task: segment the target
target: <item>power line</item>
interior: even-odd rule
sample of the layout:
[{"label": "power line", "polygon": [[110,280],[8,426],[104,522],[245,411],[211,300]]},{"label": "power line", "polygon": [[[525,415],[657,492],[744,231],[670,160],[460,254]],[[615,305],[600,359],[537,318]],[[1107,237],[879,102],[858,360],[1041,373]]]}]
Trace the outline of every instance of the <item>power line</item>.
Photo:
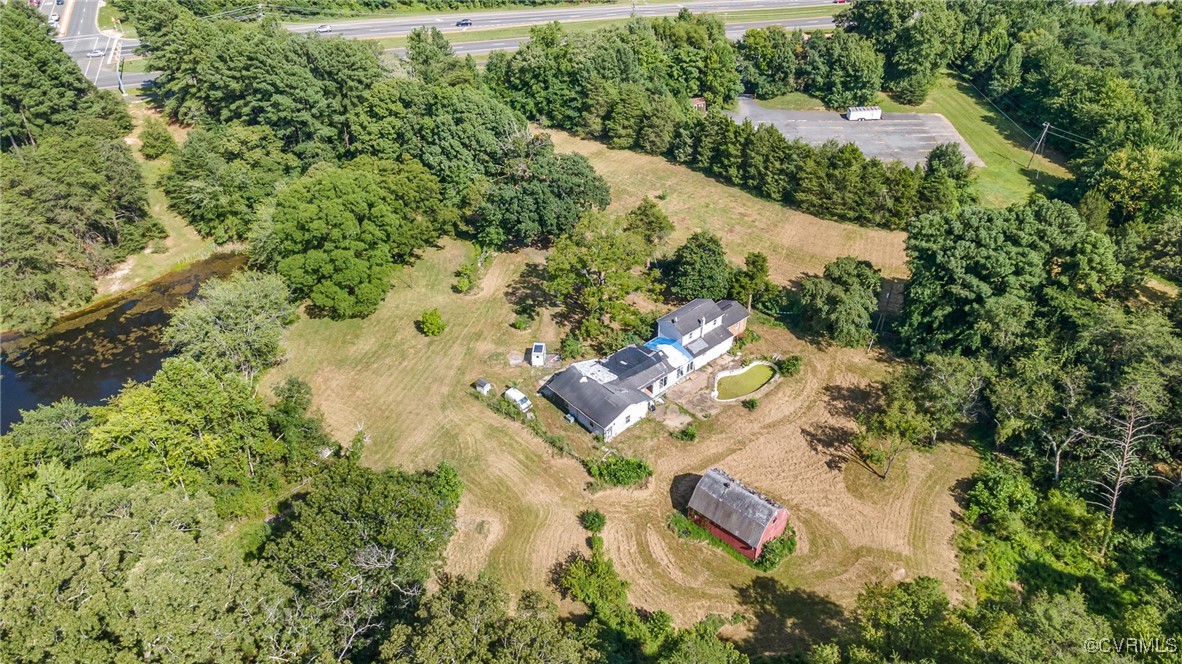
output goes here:
[{"label": "power line", "polygon": [[969,85],[999,113],[1008,120],[1024,134],[1033,140],[1039,140],[1024,129],[1021,125],[1008,115],[999,107],[986,95],[973,84],[970,78],[966,76],[958,69],[949,62],[949,66],[953,68]]}]

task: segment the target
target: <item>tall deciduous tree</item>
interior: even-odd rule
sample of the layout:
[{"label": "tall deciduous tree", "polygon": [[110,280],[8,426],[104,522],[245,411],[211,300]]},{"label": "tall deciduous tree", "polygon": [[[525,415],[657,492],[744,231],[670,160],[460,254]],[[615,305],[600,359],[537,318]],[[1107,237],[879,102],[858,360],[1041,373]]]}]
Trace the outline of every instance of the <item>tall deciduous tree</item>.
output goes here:
[{"label": "tall deciduous tree", "polygon": [[806,43],[805,56],[801,71],[805,79],[805,90],[820,99],[830,108],[841,108],[871,103],[883,85],[883,56],[876,51],[872,42],[860,35],[837,29],[830,38],[811,39]]},{"label": "tall deciduous tree", "polygon": [[598,340],[611,327],[632,327],[639,312],[626,301],[627,296],[646,285],[646,278],[637,270],[651,253],[651,247],[625,228],[625,219],[596,212],[586,213],[569,235],[559,238],[546,262],[547,290],[563,307],[565,314],[578,329],[577,334],[582,340]]},{"label": "tall deciduous tree", "polygon": [[351,457],[337,462],[318,478],[311,494],[291,506],[291,514],[264,550],[263,559],[299,592],[306,604],[306,615],[320,623],[328,635],[328,649],[339,661],[372,646],[381,625],[397,616],[406,616],[425,591],[423,585],[431,572],[440,567],[444,551],[455,527],[455,514],[462,488],[454,469],[443,463],[434,472],[406,473],[395,470],[376,472],[359,465],[360,450],[355,448]]},{"label": "tall deciduous tree", "polygon": [[982,351],[1009,352],[1033,331],[1028,327],[1042,296],[1052,286],[1076,289],[1085,293],[1102,292],[1119,281],[1122,272],[1113,259],[1114,245],[1086,228],[1076,212],[1064,203],[1041,200],[999,211],[968,207],[954,214],[924,215],[912,223],[906,245],[912,277],[907,286],[901,330],[905,343],[914,350],[941,349],[972,353]]},{"label": "tall deciduous tree", "polygon": [[248,238],[259,218],[261,208],[272,201],[281,182],[295,173],[298,163],[268,127],[250,127],[234,124],[212,129],[198,129],[191,132],[162,182],[170,207],[188,220],[201,234],[220,243]]},{"label": "tall deciduous tree", "polygon": [[274,459],[283,449],[269,435],[262,405],[253,394],[250,385],[234,374],[218,376],[189,358],[174,358],[166,361],[151,383],[127,386],[110,404],[99,409],[86,447],[89,452],[103,455],[115,462],[126,460],[142,476],[177,487],[187,495],[211,480],[210,473],[215,464],[234,468],[235,472],[219,469],[228,479],[243,483],[256,472],[256,465],[268,458]]},{"label": "tall deciduous tree", "polygon": [[582,154],[558,154],[547,136],[519,137],[514,139],[506,157],[476,213],[478,236],[482,245],[500,247],[550,243],[571,230],[581,215],[593,209],[603,210],[610,201],[610,189]]},{"label": "tall deciduous tree", "polygon": [[253,262],[272,268],[284,278],[296,298],[310,298],[315,313],[338,319],[369,316],[376,309],[389,289],[396,265],[410,262],[417,251],[455,223],[455,210],[444,205],[437,180],[419,164],[410,160],[395,162],[361,158],[342,167],[328,166],[312,169],[279,196],[273,216],[273,227],[253,241]]},{"label": "tall deciduous tree", "polygon": [[245,271],[237,273],[225,282],[213,278],[202,285],[197,297],[172,312],[172,317],[164,333],[163,341],[182,355],[195,359],[216,373],[238,373],[249,383],[262,370],[276,362],[281,351],[280,342],[284,327],[295,319],[295,307],[290,301],[290,292],[282,278],[276,275]]},{"label": "tall deciduous tree", "polygon": [[667,278],[670,291],[675,297],[684,300],[699,298],[722,299],[728,294],[732,276],[732,269],[727,259],[721,240],[714,234],[707,232],[697,232],[690,236],[685,243],[675,251],[670,262],[670,273]]},{"label": "tall deciduous tree", "polygon": [[283,623],[272,618],[291,600],[291,590],[280,583],[276,575],[260,565],[245,562],[231,540],[218,536],[219,520],[208,495],[183,496],[179,490],[160,492],[156,486],[142,484],[127,488],[115,484],[81,496],[62,517],[52,536],[18,554],[0,574],[0,657],[7,661],[234,661],[277,654],[271,645],[285,638]]},{"label": "tall deciduous tree", "polygon": [[802,281],[800,292],[802,315],[809,325],[820,334],[841,346],[856,347],[867,343],[872,333],[873,313],[878,309],[877,296],[881,286],[880,272],[868,262],[849,257],[844,257],[825,265],[823,277],[809,276]]}]

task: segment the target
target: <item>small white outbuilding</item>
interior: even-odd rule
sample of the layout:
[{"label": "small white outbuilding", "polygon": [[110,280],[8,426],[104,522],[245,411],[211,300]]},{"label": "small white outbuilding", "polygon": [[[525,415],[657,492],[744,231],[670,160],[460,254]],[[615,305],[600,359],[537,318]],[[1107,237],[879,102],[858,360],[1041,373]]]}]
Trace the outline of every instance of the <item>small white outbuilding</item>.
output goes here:
[{"label": "small white outbuilding", "polygon": [[530,365],[534,367],[540,367],[545,366],[546,360],[546,347],[545,343],[539,342],[535,342],[532,346],[530,357]]}]

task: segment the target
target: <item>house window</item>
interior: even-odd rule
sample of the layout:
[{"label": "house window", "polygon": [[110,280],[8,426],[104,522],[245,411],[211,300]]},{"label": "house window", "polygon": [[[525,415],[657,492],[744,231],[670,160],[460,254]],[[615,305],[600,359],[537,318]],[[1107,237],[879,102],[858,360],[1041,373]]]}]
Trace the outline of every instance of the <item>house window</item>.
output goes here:
[{"label": "house window", "polygon": [[629,424],[631,421],[631,416],[629,415],[627,415],[625,420],[625,424]]}]

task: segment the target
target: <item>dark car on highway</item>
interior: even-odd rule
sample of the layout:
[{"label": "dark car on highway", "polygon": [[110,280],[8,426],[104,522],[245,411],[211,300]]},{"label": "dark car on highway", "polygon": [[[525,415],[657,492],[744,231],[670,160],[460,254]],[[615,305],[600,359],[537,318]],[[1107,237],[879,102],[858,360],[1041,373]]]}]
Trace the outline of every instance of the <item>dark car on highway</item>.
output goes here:
[{"label": "dark car on highway", "polygon": [[469,27],[473,25],[472,19],[463,19],[454,24],[458,27]]}]

